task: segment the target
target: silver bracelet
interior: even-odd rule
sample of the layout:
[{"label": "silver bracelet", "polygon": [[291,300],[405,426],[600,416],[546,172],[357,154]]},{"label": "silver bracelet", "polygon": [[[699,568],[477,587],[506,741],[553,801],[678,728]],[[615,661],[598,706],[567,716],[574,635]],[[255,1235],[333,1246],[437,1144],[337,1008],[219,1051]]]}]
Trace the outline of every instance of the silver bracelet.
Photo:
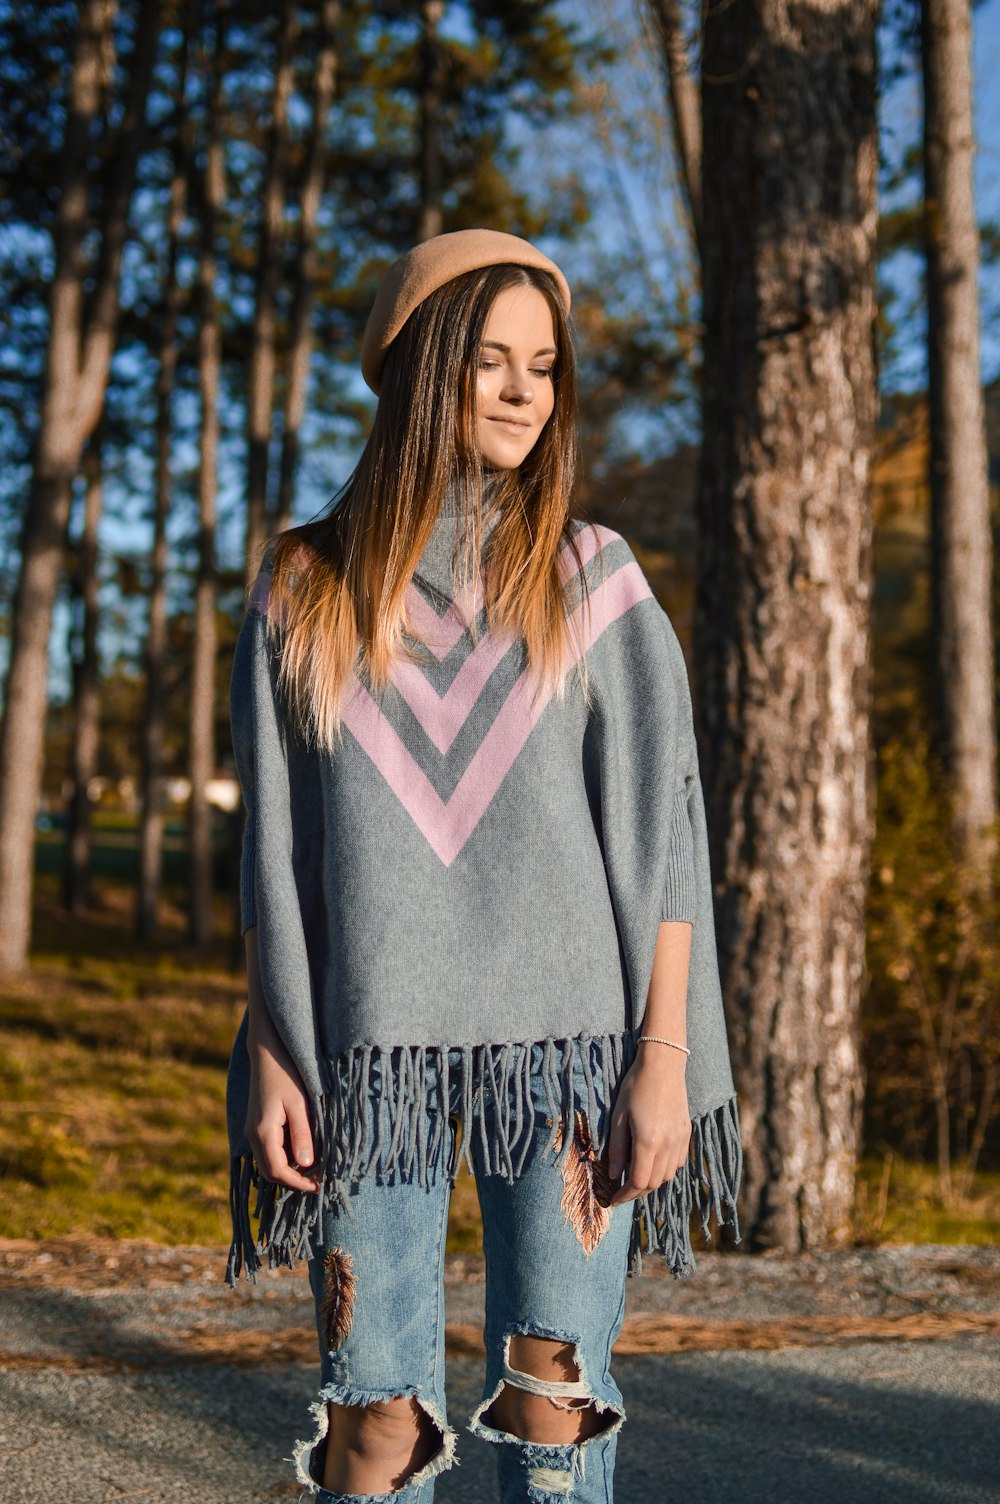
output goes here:
[{"label": "silver bracelet", "polygon": [[679,1050],[683,1051],[686,1056],[690,1054],[690,1049],[684,1045],[672,1040],[666,1039],[658,1036],[644,1035],[638,1036],[639,1042],[647,1041],[663,1043],[671,1046]]}]

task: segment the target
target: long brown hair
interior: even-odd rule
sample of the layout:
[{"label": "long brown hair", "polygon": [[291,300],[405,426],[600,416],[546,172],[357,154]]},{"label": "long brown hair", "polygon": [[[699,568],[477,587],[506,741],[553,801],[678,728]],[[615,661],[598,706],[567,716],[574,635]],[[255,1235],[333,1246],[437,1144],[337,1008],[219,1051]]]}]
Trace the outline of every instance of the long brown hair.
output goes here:
[{"label": "long brown hair", "polygon": [[[416,658],[403,635],[418,639],[407,618],[405,595],[449,487],[463,528],[463,575],[481,563],[482,594],[489,628],[523,634],[530,671],[561,699],[569,666],[579,662],[584,697],[590,700],[580,632],[573,648],[557,555],[564,538],[575,558],[589,607],[582,557],[572,535],[570,507],[577,461],[576,388],[572,334],[554,279],[544,270],[504,263],[466,272],[445,283],[419,304],[387,352],[373,428],[357,465],[325,515],[272,537],[261,548],[273,559],[268,612],[269,638],[280,645],[278,685],[291,711],[295,728],[307,743],[333,752],[341,740],[343,696],[350,671],[362,672],[374,694],[388,682],[395,657]],[[553,410],[531,452],[517,469],[498,472],[491,490],[497,518],[484,545],[480,530],[484,471],[475,422],[479,349],[492,304],[501,290],[522,285],[537,287],[551,308],[556,338]]]}]

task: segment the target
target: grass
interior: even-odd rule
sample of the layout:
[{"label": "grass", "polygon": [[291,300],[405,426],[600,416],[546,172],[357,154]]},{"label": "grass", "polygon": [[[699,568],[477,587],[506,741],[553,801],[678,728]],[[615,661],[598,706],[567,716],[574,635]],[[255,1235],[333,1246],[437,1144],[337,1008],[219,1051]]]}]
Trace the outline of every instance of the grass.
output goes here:
[{"label": "grass", "polygon": [[[176,902],[165,902],[163,942],[144,945],[131,934],[131,890],[105,882],[95,886],[92,907],[78,919],[68,919],[56,905],[56,876],[43,873],[37,879],[32,970],[27,977],[0,983],[0,1178],[0,1237],[38,1239],[75,1233],[144,1238],[169,1244],[229,1244],[230,1234],[225,1092],[227,1059],[245,1004],[244,976],[229,966],[230,942],[222,941],[208,958],[186,944],[183,911]],[[448,1251],[477,1251],[482,1245],[474,1180],[463,1170],[455,1182],[449,1226]],[[227,904],[221,903],[217,927],[221,934],[230,919]]]},{"label": "grass", "polygon": [[888,1154],[884,1157],[866,1156],[859,1165],[855,1209],[855,1226],[857,1241],[869,1244],[929,1243],[944,1244],[994,1245],[1000,1242],[1000,1173],[977,1171],[968,1195],[955,1191],[947,1201],[940,1196],[936,1168]]},{"label": "grass", "polygon": [[225,1066],[242,1007],[240,979],[216,960],[197,957],[179,940],[180,914],[171,907],[164,944],[144,947],[129,934],[128,894],[103,886],[89,914],[68,922],[55,908],[53,879],[39,879],[38,910],[32,973],[24,980],[7,981],[0,992],[0,1088],[6,1103],[0,1130],[0,1167],[7,1191],[0,1206],[0,1234],[36,1238],[77,1232],[148,1237],[157,1241],[218,1243],[227,1239],[228,1182],[225,1140]]},{"label": "grass", "polygon": [[[225,1101],[226,1065],[246,999],[242,969],[231,966],[232,942],[222,939],[208,958],[186,944],[183,908],[167,899],[162,942],[144,945],[132,935],[130,887],[107,881],[96,886],[92,906],[80,919],[68,919],[57,906],[55,874],[38,876],[32,971],[26,978],[0,984],[0,1173],[0,1237],[37,1239],[68,1234],[141,1237],[168,1244],[228,1245],[230,1239]],[[863,1160],[858,1173],[857,1230],[858,1242],[993,1243],[1000,1237],[1000,1174],[977,1174],[968,1197],[941,1204],[932,1167],[874,1157]],[[454,1185],[447,1243],[449,1251],[478,1252],[482,1246],[476,1183],[463,1168]],[[232,918],[229,905],[220,901],[217,929],[223,935]]]}]

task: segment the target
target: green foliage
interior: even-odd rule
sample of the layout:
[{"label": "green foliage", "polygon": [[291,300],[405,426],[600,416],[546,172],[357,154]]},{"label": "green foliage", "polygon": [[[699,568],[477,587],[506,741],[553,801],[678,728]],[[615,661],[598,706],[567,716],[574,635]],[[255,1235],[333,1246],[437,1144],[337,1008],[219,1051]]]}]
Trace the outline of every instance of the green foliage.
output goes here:
[{"label": "green foliage", "polygon": [[965,1193],[943,1200],[934,1167],[904,1159],[889,1152],[881,1158],[867,1156],[858,1167],[854,1224],[856,1241],[866,1244],[913,1243],[995,1245],[1000,1238],[1000,1173],[979,1171],[969,1177]]},{"label": "green foliage", "polygon": [[966,1185],[980,1158],[996,1158],[998,1105],[995,1088],[1000,1042],[998,927],[1000,872],[984,885],[954,856],[948,824],[947,783],[921,727],[882,745],[878,757],[877,816],[868,909],[868,988],[863,1011],[864,1049],[868,1079],[866,1143],[887,1146],[909,1158],[937,1157],[940,1195],[946,1200],[951,1191],[951,1168],[957,1161],[960,1183]]},{"label": "green foliage", "polygon": [[[244,976],[227,968],[227,942],[207,961],[184,944],[182,909],[167,906],[164,943],[138,943],[131,932],[131,888],[96,882],[94,907],[78,920],[67,919],[55,905],[56,880],[44,876],[38,883],[33,964],[29,978],[0,988],[0,1182],[0,1238],[44,1238],[72,1234],[145,1238],[169,1244],[228,1245],[230,1235],[225,1089],[226,1066],[245,1002]],[[464,1171],[455,1182],[447,1250],[481,1251],[481,1224],[474,1180]],[[218,931],[225,931],[220,905]]]},{"label": "green foliage", "polygon": [[980,241],[980,261],[983,266],[994,266],[1000,259],[1000,223],[994,219],[988,219],[981,222],[979,227]]},{"label": "green foliage", "polygon": [[[221,1246],[228,1243],[228,1154],[225,1125],[225,1069],[245,998],[242,974],[228,969],[223,944],[208,962],[185,947],[181,909],[167,908],[168,936],[161,945],[137,943],[130,932],[131,892],[127,886],[98,883],[94,908],[79,921],[67,921],[54,904],[55,880],[40,880],[31,977],[0,989],[0,1170],[6,1194],[0,1200],[0,1236],[40,1238],[75,1233]],[[934,1167],[902,1158],[898,1147],[922,1153],[934,1129],[914,1021],[891,970],[895,952],[885,949],[891,909],[920,930],[926,907],[945,899],[939,920],[947,939],[948,877],[940,834],[920,813],[930,785],[920,777],[921,753],[917,746],[910,756],[890,752],[882,777],[884,822],[877,857],[885,865],[892,850],[913,852],[916,862],[873,883],[871,958],[873,981],[866,1004],[871,1112],[868,1156],[859,1169],[857,1231],[863,1241],[986,1242],[1000,1232],[1000,1174],[957,1164],[960,1193],[943,1200]],[[447,1245],[450,1252],[480,1252],[481,1226],[475,1182],[463,1169],[454,1185]],[[907,1114],[923,1124],[922,1135],[906,1140]],[[948,977],[947,955],[940,962],[941,976]]]}]

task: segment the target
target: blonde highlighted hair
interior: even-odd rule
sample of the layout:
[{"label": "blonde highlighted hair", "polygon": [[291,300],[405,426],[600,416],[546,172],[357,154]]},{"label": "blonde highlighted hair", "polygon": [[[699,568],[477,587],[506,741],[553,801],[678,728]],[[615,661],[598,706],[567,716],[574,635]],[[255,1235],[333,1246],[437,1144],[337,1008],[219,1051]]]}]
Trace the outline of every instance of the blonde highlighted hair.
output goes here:
[{"label": "blonde highlighted hair", "polygon": [[[584,700],[590,701],[581,631],[574,635],[564,607],[565,561],[558,558],[564,542],[580,572],[586,610],[589,596],[570,511],[578,455],[575,366],[571,331],[554,279],[544,270],[504,263],[462,273],[422,300],[388,350],[373,427],[358,464],[323,516],[274,536],[262,546],[258,563],[271,562],[267,613],[269,638],[279,649],[278,684],[297,732],[307,744],[332,752],[340,745],[345,688],[352,671],[362,674],[374,694],[388,683],[395,658],[419,659],[403,637],[418,639],[407,617],[406,593],[449,488],[463,526],[463,575],[481,566],[481,588],[489,629],[523,635],[528,664],[541,686],[563,697],[569,668],[579,663]],[[525,285],[539,289],[551,308],[556,337],[553,410],[531,452],[517,469],[497,472],[489,494],[498,516],[484,544],[481,535],[484,464],[477,439],[476,406],[479,351],[492,303],[503,289]]]}]

